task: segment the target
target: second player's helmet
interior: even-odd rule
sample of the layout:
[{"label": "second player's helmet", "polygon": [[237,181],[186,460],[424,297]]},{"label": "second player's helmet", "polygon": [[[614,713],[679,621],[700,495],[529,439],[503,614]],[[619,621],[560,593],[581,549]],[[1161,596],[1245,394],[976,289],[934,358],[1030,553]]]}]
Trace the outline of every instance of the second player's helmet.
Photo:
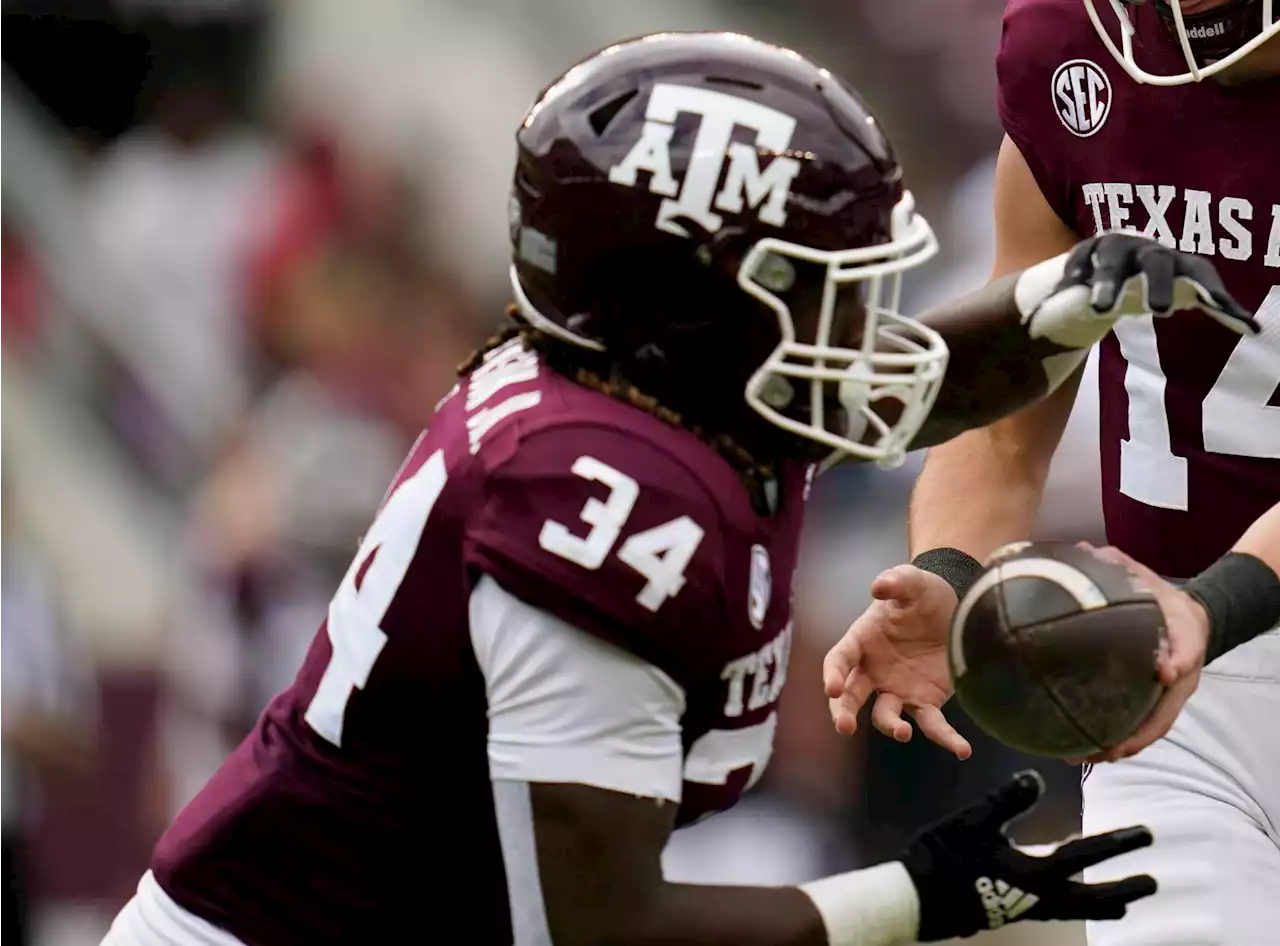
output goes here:
[{"label": "second player's helmet", "polygon": [[606,352],[630,376],[647,371],[656,385],[684,383],[685,402],[672,406],[696,420],[727,390],[742,413],[840,452],[888,462],[900,456],[925,419],[941,383],[948,350],[936,332],[899,314],[901,274],[933,255],[937,242],[902,185],[900,167],[880,127],[859,99],[838,78],[792,51],[736,34],[667,32],[612,46],[577,65],[543,92],[518,131],[518,162],[511,200],[514,293],[526,321],[571,344]]},{"label": "second player's helmet", "polygon": [[[1187,68],[1184,73],[1154,74],[1141,67],[1135,56],[1133,38],[1136,33],[1131,8],[1148,0],[1084,0],[1090,18],[1104,44],[1129,75],[1140,83],[1169,86],[1198,82],[1227,68],[1270,39],[1280,34],[1280,0],[1227,0],[1200,10],[1198,3],[1191,13],[1183,14],[1183,0],[1153,0],[1154,6],[1172,41],[1178,44]],[[1118,25],[1120,44],[1118,48],[1095,5],[1108,1]]]}]

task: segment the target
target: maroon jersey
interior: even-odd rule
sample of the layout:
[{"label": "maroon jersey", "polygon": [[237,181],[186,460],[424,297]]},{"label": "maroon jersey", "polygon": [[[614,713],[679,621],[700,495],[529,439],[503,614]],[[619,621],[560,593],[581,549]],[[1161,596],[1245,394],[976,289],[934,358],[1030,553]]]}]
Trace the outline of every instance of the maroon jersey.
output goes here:
[{"label": "maroon jersey", "polygon": [[691,434],[554,374],[516,342],[498,350],[443,402],[429,431],[417,442],[351,565],[293,686],[273,700],[252,733],[161,839],[151,865],[158,882],[179,905],[252,944],[419,943],[443,934],[477,943],[511,942],[510,918],[486,752],[486,687],[469,631],[469,598],[480,577],[489,575],[516,597],[651,661],[684,687],[684,780],[679,822],[732,805],[767,762],[791,638],[790,592],[807,484],[805,469],[788,469],[781,479],[777,515],[757,516],[733,468]]},{"label": "maroon jersey", "polygon": [[[1196,311],[1167,318],[1123,319],[1101,345],[1099,369],[1103,496],[1109,541],[1166,576],[1191,577],[1229,549],[1251,522],[1280,498],[1280,78],[1226,87],[1213,80],[1169,89],[1136,84],[1122,71],[1096,34],[1081,0],[1012,0],[1006,11],[998,62],[1000,115],[1006,131],[1023,154],[1046,198],[1068,226],[1083,237],[1107,230],[1130,229],[1213,261],[1228,288],[1264,324],[1262,336],[1243,339]],[[1157,72],[1181,65],[1182,55],[1150,4],[1127,8],[1138,29],[1134,42]]]}]

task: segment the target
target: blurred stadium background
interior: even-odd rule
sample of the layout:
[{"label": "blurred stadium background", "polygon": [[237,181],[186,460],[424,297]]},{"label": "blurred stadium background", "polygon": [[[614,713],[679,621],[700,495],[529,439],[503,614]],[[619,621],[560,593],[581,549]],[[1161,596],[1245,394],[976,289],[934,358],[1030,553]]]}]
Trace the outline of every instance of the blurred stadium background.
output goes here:
[{"label": "blurred stadium background", "polygon": [[[152,841],[292,675],[384,487],[466,352],[497,325],[505,302],[506,200],[514,127],[537,90],[577,58],[618,39],[658,29],[734,29],[792,46],[848,77],[878,112],[900,150],[912,189],[942,238],[943,254],[909,285],[911,309],[982,283],[991,258],[990,183],[1000,132],[994,110],[994,65],[1002,5],[998,0],[151,0],[4,0],[3,17],[3,788],[6,876],[16,863],[23,890],[3,903],[6,944],[27,907],[31,942],[44,946],[95,944],[145,868]],[[905,504],[918,462],[895,472],[837,470],[818,486],[797,601],[800,616],[775,760],[763,784],[740,809],[688,832],[668,851],[668,873],[686,879],[786,884],[891,856],[910,831],[1028,762],[984,739],[965,765],[924,744],[894,745],[876,734],[847,742],[832,733],[818,679],[822,653],[865,604],[869,579],[904,556]],[[1087,383],[1052,480],[1044,537],[1099,538],[1094,403]],[[1051,797],[1016,834],[1030,844],[1057,838],[1078,827],[1077,770],[1042,762]],[[991,943],[1078,943],[1079,929],[1017,926]]]}]

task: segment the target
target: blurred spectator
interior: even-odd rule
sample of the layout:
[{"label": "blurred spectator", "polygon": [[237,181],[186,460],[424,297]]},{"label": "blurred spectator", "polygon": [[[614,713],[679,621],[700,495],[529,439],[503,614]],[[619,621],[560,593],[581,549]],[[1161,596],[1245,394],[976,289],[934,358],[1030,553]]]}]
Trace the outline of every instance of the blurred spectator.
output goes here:
[{"label": "blurred spectator", "polygon": [[197,496],[189,546],[193,583],[183,607],[184,618],[170,633],[166,646],[167,701],[162,714],[163,767],[171,779],[161,818],[165,821],[195,792],[249,728],[272,694],[288,685],[326,611],[327,602],[409,443],[399,430],[349,404],[344,405],[316,379],[299,372],[277,383],[253,411],[233,447],[211,474]]},{"label": "blurred spectator", "polygon": [[[175,77],[156,97],[150,119],[109,146],[91,178],[84,206],[84,262],[99,284],[99,305],[161,402],[157,416],[121,418],[121,429],[145,431],[140,444],[157,470],[168,472],[179,461],[170,453],[188,445],[197,458],[209,455],[247,405],[253,381],[254,359],[246,331],[247,305],[246,255],[254,234],[261,229],[273,157],[271,147],[257,135],[237,125],[222,90],[197,73]],[[178,430],[155,428],[171,417]]]},{"label": "blurred spectator", "polygon": [[456,284],[421,264],[413,236],[413,216],[395,175],[366,162],[355,177],[334,151],[313,139],[285,169],[275,229],[257,249],[254,287],[259,337],[279,372],[245,416],[195,495],[189,538],[192,585],[185,618],[169,637],[165,662],[170,692],[162,722],[162,767],[169,775],[163,819],[189,798],[249,728],[270,697],[289,684],[383,492],[412,441],[429,421],[435,405],[453,383],[455,366],[477,339],[479,319]]},{"label": "blurred spectator", "polygon": [[[304,370],[324,379],[325,384],[389,417],[412,437],[429,419],[436,400],[449,387],[457,355],[484,334],[485,313],[479,312],[459,279],[438,265],[436,247],[426,241],[423,219],[431,210],[410,177],[393,161],[340,142],[318,126],[299,125],[288,141],[289,156],[275,170],[268,224],[255,238],[249,260],[254,337],[278,371]],[[496,310],[486,320],[497,322]]]},{"label": "blurred spectator", "polygon": [[3,796],[4,942],[21,946],[30,942],[30,840],[42,817],[42,790],[57,782],[85,774],[90,766],[94,725],[93,684],[86,658],[66,636],[58,619],[55,601],[42,566],[12,527],[15,512],[9,506],[3,520],[3,546],[0,591],[3,646],[0,650],[3,702]]}]

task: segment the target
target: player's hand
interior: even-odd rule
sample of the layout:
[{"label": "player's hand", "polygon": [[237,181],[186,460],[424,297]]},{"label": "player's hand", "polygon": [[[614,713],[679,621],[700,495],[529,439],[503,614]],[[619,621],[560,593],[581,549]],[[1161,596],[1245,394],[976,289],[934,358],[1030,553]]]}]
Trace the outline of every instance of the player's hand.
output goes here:
[{"label": "player's hand", "polygon": [[919,942],[927,942],[965,936],[1020,920],[1102,920],[1122,918],[1129,903],[1156,892],[1156,880],[1144,874],[1112,882],[1090,885],[1071,879],[1086,868],[1153,843],[1150,831],[1144,827],[1132,827],[1065,842],[1048,856],[1034,856],[1018,850],[1005,835],[1006,824],[1033,809],[1043,791],[1043,781],[1035,771],[1019,773],[979,803],[939,821],[914,836],[902,860],[917,889],[920,902]]},{"label": "player's hand", "polygon": [[1094,548],[1087,543],[1078,544],[1101,559],[1126,568],[1156,599],[1164,615],[1166,632],[1157,657],[1156,673],[1167,689],[1147,718],[1133,735],[1110,749],[1086,758],[1072,761],[1094,763],[1112,761],[1132,756],[1167,734],[1185,702],[1196,690],[1204,663],[1210,633],[1209,618],[1202,605],[1191,596],[1163,579],[1150,569],[1114,547]]},{"label": "player's hand", "polygon": [[1238,334],[1257,334],[1261,328],[1252,314],[1233,299],[1209,259],[1163,246],[1152,239],[1124,233],[1109,233],[1082,241],[1067,256],[1060,281],[1029,317],[1031,335],[1055,339],[1076,336],[1091,322],[1107,326],[1124,317],[1152,314],[1160,318],[1182,309],[1197,308]]},{"label": "player's hand", "polygon": [[902,743],[912,736],[912,724],[903,718],[904,708],[928,738],[964,760],[973,752],[969,742],[951,726],[940,708],[953,693],[946,650],[952,616],[958,603],[952,586],[936,575],[905,563],[880,574],[870,586],[874,600],[826,656],[823,668],[824,684],[835,729],[848,736],[856,731],[858,713],[873,692],[878,694],[872,711],[872,722],[881,733]]}]

